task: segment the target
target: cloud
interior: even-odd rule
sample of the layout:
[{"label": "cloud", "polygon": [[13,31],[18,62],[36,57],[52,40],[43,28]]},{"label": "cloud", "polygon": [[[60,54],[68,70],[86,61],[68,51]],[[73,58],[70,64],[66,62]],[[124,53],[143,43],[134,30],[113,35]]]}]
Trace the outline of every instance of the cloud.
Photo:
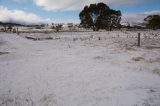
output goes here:
[{"label": "cloud", "polygon": [[70,23],[79,24],[80,22],[80,20],[78,19],[73,19],[69,18],[65,19],[60,18],[56,18],[51,22],[54,23],[64,23],[65,24]]},{"label": "cloud", "polygon": [[134,4],[145,1],[149,1],[147,0],[33,0],[33,1],[37,6],[44,7],[42,8],[48,11],[71,11],[80,10],[86,5],[90,5],[88,4],[94,3],[103,2],[110,5],[118,4],[119,5],[130,4]]},{"label": "cloud", "polygon": [[160,11],[158,10],[154,10],[156,11],[151,11],[140,13],[130,13],[132,14],[128,13],[122,14],[123,15],[122,18],[122,22],[128,22],[132,23],[137,22],[143,22],[144,18],[148,16],[149,15],[156,15],[154,14],[158,15],[156,14],[160,15]]},{"label": "cloud", "polygon": [[32,24],[45,23],[50,21],[50,19],[44,19],[36,15],[37,14],[29,13],[25,12],[21,10],[10,10],[3,6],[0,6],[0,12],[1,16],[0,17],[0,21],[5,22],[14,22],[24,24]]}]

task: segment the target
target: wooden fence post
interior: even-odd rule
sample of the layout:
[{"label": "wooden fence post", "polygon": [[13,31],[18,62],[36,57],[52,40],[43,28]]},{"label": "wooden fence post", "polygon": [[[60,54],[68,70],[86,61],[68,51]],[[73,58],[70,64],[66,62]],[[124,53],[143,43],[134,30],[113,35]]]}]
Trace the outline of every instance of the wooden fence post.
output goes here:
[{"label": "wooden fence post", "polygon": [[138,33],[138,46],[140,46],[140,33]]},{"label": "wooden fence post", "polygon": [[19,31],[17,26],[17,35],[19,35]]}]

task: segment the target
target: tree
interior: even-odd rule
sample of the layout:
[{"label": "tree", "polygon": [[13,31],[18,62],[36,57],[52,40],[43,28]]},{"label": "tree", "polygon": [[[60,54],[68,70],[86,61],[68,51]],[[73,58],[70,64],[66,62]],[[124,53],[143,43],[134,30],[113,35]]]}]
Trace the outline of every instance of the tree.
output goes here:
[{"label": "tree", "polygon": [[61,29],[62,31],[62,26],[63,25],[59,24],[55,26],[56,31],[59,32]]},{"label": "tree", "polygon": [[90,4],[90,6],[85,6],[84,9],[80,12],[79,16],[81,21],[80,25],[85,28],[90,28],[94,30],[94,31],[98,31],[100,29],[112,30],[112,28],[116,27],[120,27],[121,15],[121,13],[118,9],[118,11],[108,8],[110,7],[103,3],[100,3],[96,4]]},{"label": "tree", "polygon": [[11,24],[8,24],[8,29],[11,33],[13,26]]},{"label": "tree", "polygon": [[156,29],[160,29],[160,15],[151,15],[147,16],[144,20],[146,22],[146,26],[147,28]]}]

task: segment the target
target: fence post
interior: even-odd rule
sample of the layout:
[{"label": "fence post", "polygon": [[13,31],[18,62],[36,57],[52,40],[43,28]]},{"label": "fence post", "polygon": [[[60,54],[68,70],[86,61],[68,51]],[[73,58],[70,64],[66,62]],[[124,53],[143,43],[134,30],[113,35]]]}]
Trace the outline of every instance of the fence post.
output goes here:
[{"label": "fence post", "polygon": [[17,26],[17,35],[19,35],[19,31]]},{"label": "fence post", "polygon": [[138,46],[140,46],[140,33],[138,33]]}]

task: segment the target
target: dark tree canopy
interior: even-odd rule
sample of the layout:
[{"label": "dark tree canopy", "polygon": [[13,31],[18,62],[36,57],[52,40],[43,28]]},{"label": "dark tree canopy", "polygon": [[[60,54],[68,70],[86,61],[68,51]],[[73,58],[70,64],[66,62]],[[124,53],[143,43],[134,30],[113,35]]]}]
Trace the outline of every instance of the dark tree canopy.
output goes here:
[{"label": "dark tree canopy", "polygon": [[147,28],[156,29],[160,29],[160,15],[151,15],[147,16],[144,20],[146,22],[146,26]]},{"label": "dark tree canopy", "polygon": [[82,25],[82,27],[86,28],[90,28],[94,30],[94,31],[98,31],[100,29],[113,30],[111,29],[117,27],[117,29],[120,25],[121,17],[121,13],[118,9],[118,11],[108,8],[110,7],[103,3],[99,3],[97,4],[90,4],[90,6],[85,6],[84,9],[80,12],[79,16],[81,21],[80,25]]}]

